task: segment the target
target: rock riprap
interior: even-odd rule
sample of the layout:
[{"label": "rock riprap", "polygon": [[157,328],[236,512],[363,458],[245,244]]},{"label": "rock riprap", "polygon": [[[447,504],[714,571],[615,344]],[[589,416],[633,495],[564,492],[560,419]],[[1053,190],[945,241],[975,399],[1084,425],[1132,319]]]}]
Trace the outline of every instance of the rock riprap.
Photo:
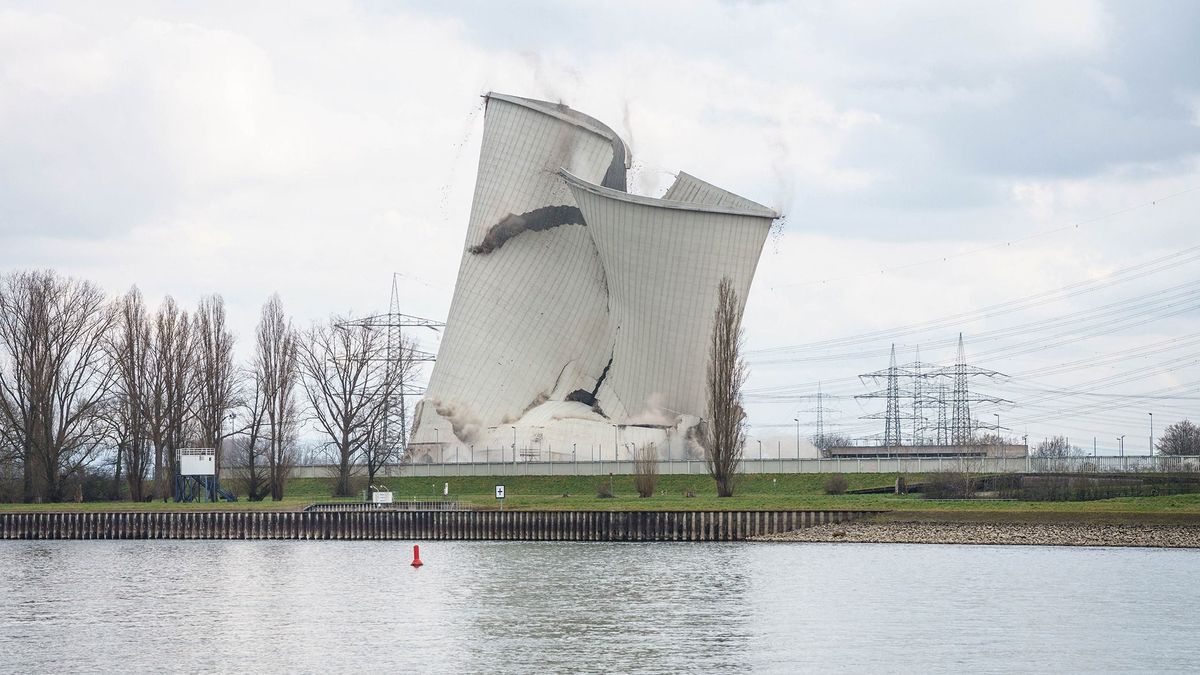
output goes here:
[{"label": "rock riprap", "polygon": [[1040,523],[901,522],[853,521],[812,527],[778,534],[755,537],[757,541],[888,543],[1078,546],[1100,546],[1194,548],[1200,547],[1200,525],[1074,524]]}]

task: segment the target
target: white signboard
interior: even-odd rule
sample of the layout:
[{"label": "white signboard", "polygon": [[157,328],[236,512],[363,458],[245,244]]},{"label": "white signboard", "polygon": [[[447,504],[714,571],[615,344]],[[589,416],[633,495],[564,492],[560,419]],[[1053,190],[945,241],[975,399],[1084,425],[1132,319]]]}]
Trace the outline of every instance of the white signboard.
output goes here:
[{"label": "white signboard", "polygon": [[505,487],[502,485],[498,485],[495,487],[496,495],[497,500],[503,500],[505,497]]},{"label": "white signboard", "polygon": [[372,501],[375,503],[393,503],[393,492],[387,491],[388,492],[378,491],[372,492]]},{"label": "white signboard", "polygon": [[184,448],[179,450],[179,461],[180,475],[187,476],[211,476],[216,474],[216,451],[212,448]]}]

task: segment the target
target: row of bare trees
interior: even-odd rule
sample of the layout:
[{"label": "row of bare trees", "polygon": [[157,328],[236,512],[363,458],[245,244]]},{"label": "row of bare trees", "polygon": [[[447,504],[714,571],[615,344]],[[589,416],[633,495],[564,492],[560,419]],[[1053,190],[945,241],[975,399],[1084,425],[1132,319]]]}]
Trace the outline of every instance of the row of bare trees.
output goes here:
[{"label": "row of bare trees", "polygon": [[107,465],[112,484],[108,498],[165,499],[172,497],[180,447],[215,447],[218,467],[234,467],[232,478],[250,500],[281,499],[296,455],[297,436],[308,421],[325,438],[339,460],[335,494],[350,494],[350,476],[362,465],[372,481],[382,464],[395,460],[403,440],[389,436],[389,405],[411,370],[411,357],[401,368],[388,356],[385,334],[365,328],[348,328],[336,317],[305,332],[296,329],[276,294],[263,306],[248,364],[239,368],[222,296],[205,296],[190,314],[168,295],[157,308],[149,308],[137,287],[110,301],[95,283],[38,270],[0,276],[0,478],[18,485],[7,498],[47,502],[67,500],[70,485],[99,464]]}]

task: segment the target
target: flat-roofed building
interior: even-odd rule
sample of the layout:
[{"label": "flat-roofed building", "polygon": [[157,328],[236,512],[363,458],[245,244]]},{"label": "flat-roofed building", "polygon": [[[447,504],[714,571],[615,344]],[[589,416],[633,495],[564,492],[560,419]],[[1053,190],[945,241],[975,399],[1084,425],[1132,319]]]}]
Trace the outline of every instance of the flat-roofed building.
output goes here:
[{"label": "flat-roofed building", "polygon": [[950,457],[1003,458],[1024,458],[1029,454],[1027,445],[1009,444],[980,445],[925,445],[903,446],[842,446],[829,448],[828,453],[830,458],[919,458]]}]

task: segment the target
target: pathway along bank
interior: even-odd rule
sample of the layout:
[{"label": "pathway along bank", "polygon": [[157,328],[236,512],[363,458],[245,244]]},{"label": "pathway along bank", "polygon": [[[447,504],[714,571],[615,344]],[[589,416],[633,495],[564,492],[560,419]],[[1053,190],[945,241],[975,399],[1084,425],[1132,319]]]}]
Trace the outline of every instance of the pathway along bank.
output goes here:
[{"label": "pathway along bank", "polygon": [[873,516],[876,511],[414,511],[334,512],[200,511],[155,512],[0,512],[0,539],[190,539],[365,540],[514,540],[541,541],[736,541]]}]

